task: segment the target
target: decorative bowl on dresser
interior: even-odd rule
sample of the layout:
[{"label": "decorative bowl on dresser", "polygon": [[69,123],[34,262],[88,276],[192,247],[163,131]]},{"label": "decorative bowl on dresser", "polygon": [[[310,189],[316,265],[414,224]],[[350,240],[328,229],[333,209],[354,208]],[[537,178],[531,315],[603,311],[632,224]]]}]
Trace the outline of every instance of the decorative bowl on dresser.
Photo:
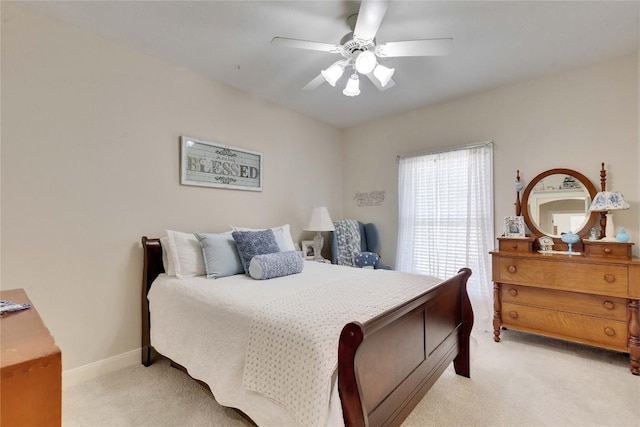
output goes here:
[{"label": "decorative bowl on dresser", "polygon": [[[631,374],[640,375],[640,259],[632,257],[632,243],[596,240],[588,240],[584,237],[600,218],[599,212],[589,212],[588,207],[596,193],[594,185],[580,173],[567,169],[555,169],[541,173],[529,183],[523,195],[522,205],[525,222],[532,234],[524,238],[498,238],[498,250],[492,252],[492,279],[494,283],[494,341],[500,342],[500,328],[519,330],[629,353]],[[549,194],[554,193],[554,189],[540,184],[544,180],[548,183],[556,179],[561,182],[568,177],[575,180],[577,188],[584,188],[584,223],[576,230],[545,229],[543,216],[548,214],[539,210],[541,196],[531,204],[531,193],[541,188]],[[561,234],[570,231],[584,239],[572,245],[575,252],[570,253],[561,239]],[[553,251],[539,251],[536,238],[547,235],[553,238]],[[553,197],[562,197],[562,192],[559,186]],[[570,196],[575,201],[575,193]]]}]

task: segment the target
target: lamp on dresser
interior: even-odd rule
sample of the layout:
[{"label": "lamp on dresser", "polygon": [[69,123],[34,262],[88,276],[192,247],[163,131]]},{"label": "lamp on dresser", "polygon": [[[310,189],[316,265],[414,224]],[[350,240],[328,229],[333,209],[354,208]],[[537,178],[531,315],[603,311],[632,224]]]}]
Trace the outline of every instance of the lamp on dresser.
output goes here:
[{"label": "lamp on dresser", "polygon": [[334,231],[335,229],[327,208],[323,206],[321,207],[314,207],[304,230],[309,231],[316,231],[317,233],[313,240],[314,252],[314,260],[321,260],[322,258],[321,252],[323,247],[324,239],[320,232],[327,231]]},{"label": "lamp on dresser", "polygon": [[623,195],[618,191],[606,191],[606,173],[604,167],[604,163],[602,163],[601,176],[601,182],[602,190],[596,194],[590,207],[590,212],[601,212],[601,217],[600,221],[601,227],[601,240],[606,241],[615,241],[615,228],[611,211],[629,209],[630,205],[625,201]]}]

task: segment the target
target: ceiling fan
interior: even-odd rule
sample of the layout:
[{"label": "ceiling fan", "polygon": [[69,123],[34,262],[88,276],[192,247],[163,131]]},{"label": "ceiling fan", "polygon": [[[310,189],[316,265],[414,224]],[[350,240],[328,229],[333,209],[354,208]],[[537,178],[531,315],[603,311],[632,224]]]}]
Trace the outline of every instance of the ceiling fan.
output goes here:
[{"label": "ceiling fan", "polygon": [[359,74],[366,75],[379,90],[384,90],[394,86],[395,82],[391,78],[395,72],[395,68],[389,68],[379,63],[378,58],[406,57],[411,56],[441,56],[449,53],[453,39],[449,38],[427,39],[391,42],[377,44],[375,37],[389,5],[390,0],[362,0],[358,13],[350,16],[347,21],[352,31],[344,36],[338,44],[333,44],[281,37],[274,37],[271,42],[274,45],[340,54],[342,58],[332,64],[306,85],[303,89],[310,90],[315,89],[325,81],[335,87],[337,81],[348,68],[353,71],[343,91],[344,95],[353,97],[360,94],[359,81]]}]

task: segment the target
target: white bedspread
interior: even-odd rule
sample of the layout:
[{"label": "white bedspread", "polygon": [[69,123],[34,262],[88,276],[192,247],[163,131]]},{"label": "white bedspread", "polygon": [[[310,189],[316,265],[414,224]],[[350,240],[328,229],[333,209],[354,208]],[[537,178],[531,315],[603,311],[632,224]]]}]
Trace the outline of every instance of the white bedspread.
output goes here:
[{"label": "white bedspread", "polygon": [[[402,277],[415,296],[440,280],[386,271],[357,269],[306,261],[304,271],[300,274],[258,282],[243,274],[215,280],[202,277],[177,279],[161,275],[154,282],[148,295],[151,315],[151,344],[159,352],[186,367],[192,376],[207,383],[220,404],[240,409],[261,426],[325,425],[332,426],[343,425],[341,409],[335,385],[335,370],[337,358],[337,344],[341,327],[352,320],[364,321],[405,299],[407,290],[400,287],[389,295],[376,307],[372,297],[394,276]],[[284,364],[308,376],[311,350],[300,354],[300,347],[307,345],[320,346],[314,358],[322,367],[309,378],[314,385],[306,385],[288,369],[287,374],[264,377],[259,373],[265,369],[264,345],[269,343],[255,334],[260,328],[273,329],[265,314],[269,307],[276,308],[283,323],[301,325],[299,333],[315,335],[325,342],[320,345],[311,343],[306,335],[294,340],[297,350],[287,349],[286,340],[292,337],[291,331],[281,334],[277,341],[278,355],[296,356],[294,363],[290,360]],[[293,382],[303,390],[294,392],[312,404],[290,405]],[[320,327],[322,312],[337,320],[334,324]],[[247,370],[247,385],[255,391],[242,386],[248,349],[250,366]],[[328,303],[330,308],[321,308],[320,299]],[[330,288],[338,289],[338,296],[331,296]],[[283,310],[287,306],[293,309],[288,315]],[[250,338],[254,344],[249,348]]]},{"label": "white bedspread", "polygon": [[276,300],[262,307],[252,323],[243,382],[246,388],[262,393],[280,403],[290,411],[300,426],[325,426],[331,390],[331,378],[337,367],[339,335],[344,325],[352,321],[364,322],[389,309],[420,294],[431,285],[439,283],[438,279],[415,275],[366,269],[357,277],[341,280],[299,292],[284,298]]}]

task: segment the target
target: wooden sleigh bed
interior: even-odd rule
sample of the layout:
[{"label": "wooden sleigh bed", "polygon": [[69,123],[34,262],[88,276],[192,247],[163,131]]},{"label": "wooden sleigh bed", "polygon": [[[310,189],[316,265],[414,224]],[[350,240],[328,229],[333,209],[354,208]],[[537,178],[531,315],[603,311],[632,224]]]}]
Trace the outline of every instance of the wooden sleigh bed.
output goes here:
[{"label": "wooden sleigh bed", "polygon": [[[362,323],[352,322],[344,326],[339,338],[337,380],[340,401],[345,426],[399,426],[416,406],[453,360],[456,374],[470,377],[469,337],[473,324],[473,313],[465,285],[471,273],[470,269],[462,268],[458,274],[430,288],[425,292]],[[159,274],[164,273],[160,239],[143,237],[142,242],[144,257],[141,301],[142,319],[142,365],[149,366],[152,362],[152,350],[150,328],[152,320],[150,316],[148,294],[152,284]]]}]

